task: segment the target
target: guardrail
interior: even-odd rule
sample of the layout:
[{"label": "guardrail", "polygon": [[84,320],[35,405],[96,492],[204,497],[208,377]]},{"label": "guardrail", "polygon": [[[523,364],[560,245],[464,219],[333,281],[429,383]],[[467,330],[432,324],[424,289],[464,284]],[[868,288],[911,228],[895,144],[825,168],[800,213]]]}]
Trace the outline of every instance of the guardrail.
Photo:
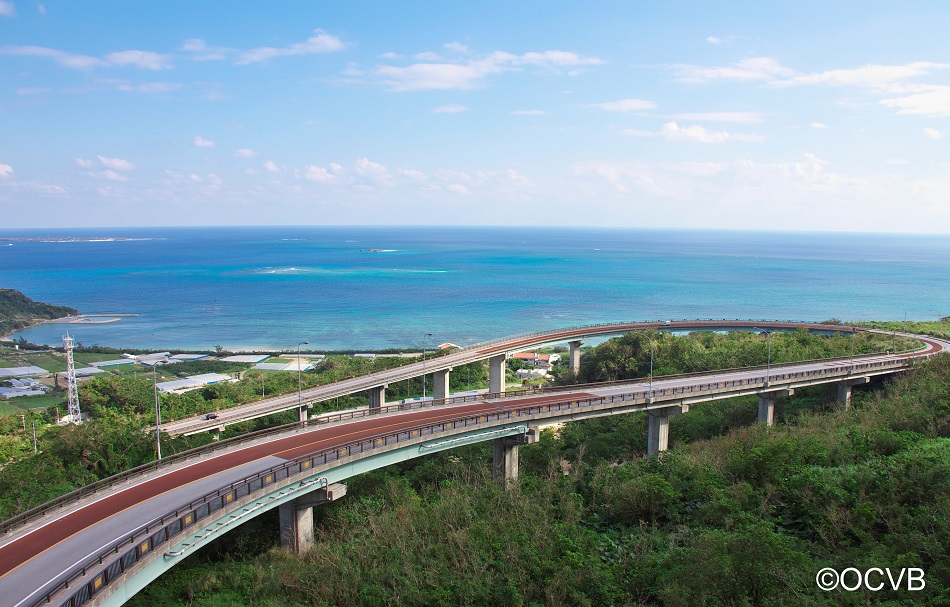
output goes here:
[{"label": "guardrail", "polygon": [[[430,358],[430,365],[436,361],[454,364],[468,364],[467,355],[503,343],[509,344],[515,349],[519,343],[539,337],[557,337],[563,334],[597,328],[597,334],[602,335],[625,331],[654,328],[667,329],[720,326],[738,328],[781,328],[791,330],[801,328],[824,331],[842,332],[868,330],[847,325],[833,325],[795,321],[761,320],[719,320],[715,319],[685,320],[671,321],[634,321],[604,324],[591,324],[546,331],[540,331],[502,338],[469,346],[447,354]],[[418,360],[366,375],[339,381],[340,388],[329,391],[317,397],[312,394],[332,385],[314,387],[304,391],[302,399],[307,405],[342,396],[352,394],[388,383],[401,381],[413,376],[399,375],[409,367],[422,365]],[[295,408],[293,395],[286,395],[249,403],[258,405],[267,415]],[[192,424],[181,429],[181,433],[216,427],[212,424],[202,424],[200,419],[196,419]],[[432,370],[437,370],[444,365],[435,363]],[[454,359],[463,359],[457,363]]]},{"label": "guardrail", "polygon": [[270,468],[211,492],[143,525],[67,574],[28,607],[51,604],[56,594],[72,588],[73,592],[56,603],[63,607],[80,607],[122,576],[125,571],[163,546],[186,529],[239,499],[264,490],[278,482],[345,458],[401,442],[480,425],[547,414],[551,416],[565,410],[582,409],[619,402],[655,402],[655,398],[672,397],[746,386],[774,387],[774,382],[817,377],[849,377],[856,371],[904,368],[910,361],[892,360],[857,363],[809,371],[771,374],[766,378],[747,378],[655,390],[640,390],[614,395],[581,399],[566,393],[563,399],[461,417],[455,420],[432,422],[374,436],[359,441],[340,444]]},{"label": "guardrail", "polygon": [[[504,393],[488,393],[394,405],[386,405],[367,413],[365,409],[343,412],[337,415],[325,414],[305,422],[296,422],[250,433],[187,450],[125,471],[82,487],[0,522],[0,534],[6,534],[18,527],[48,515],[58,508],[77,503],[89,495],[94,495],[148,474],[159,467],[169,466],[217,451],[226,450],[242,443],[286,432],[291,429],[305,427],[307,423],[319,424],[358,418],[379,413],[387,413],[420,408],[466,403],[486,399],[554,393],[589,388],[635,384],[639,380],[629,379],[597,383],[541,388]],[[716,374],[755,370],[778,369],[801,364],[850,360],[850,356],[829,358],[722,370],[663,376],[654,378],[654,382],[691,377],[701,377]],[[881,355],[876,353],[863,355],[859,358]]]}]

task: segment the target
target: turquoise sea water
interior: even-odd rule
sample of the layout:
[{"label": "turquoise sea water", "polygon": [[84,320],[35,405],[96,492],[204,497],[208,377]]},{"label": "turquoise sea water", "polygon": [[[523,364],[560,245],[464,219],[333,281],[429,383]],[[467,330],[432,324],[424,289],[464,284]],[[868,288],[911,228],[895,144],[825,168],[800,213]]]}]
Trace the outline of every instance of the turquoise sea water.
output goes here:
[{"label": "turquoise sea water", "polygon": [[[44,238],[0,243],[0,286],[19,289],[35,300],[71,306],[85,313],[136,313],[140,316],[104,326],[45,325],[16,334],[36,343],[60,344],[65,328],[82,343],[126,347],[210,349],[217,343],[229,349],[294,349],[299,341],[309,341],[313,349],[360,349],[420,347],[424,333],[434,334],[428,344],[446,341],[466,345],[511,334],[596,322],[692,318],[746,318],[807,320],[932,319],[950,314],[950,236],[921,236],[607,229],[499,228],[257,227],[249,228],[161,228],[74,230],[0,230],[0,238]],[[130,238],[135,240],[89,241],[100,238]]]}]

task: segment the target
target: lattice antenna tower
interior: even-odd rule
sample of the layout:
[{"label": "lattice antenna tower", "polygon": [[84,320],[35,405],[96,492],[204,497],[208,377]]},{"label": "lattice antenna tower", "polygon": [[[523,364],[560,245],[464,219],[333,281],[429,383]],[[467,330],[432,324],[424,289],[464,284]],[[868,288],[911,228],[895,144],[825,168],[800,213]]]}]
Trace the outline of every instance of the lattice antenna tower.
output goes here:
[{"label": "lattice antenna tower", "polygon": [[82,422],[75,369],[73,354],[73,338],[67,334],[63,338],[67,362],[68,403],[68,418],[71,423],[81,424]]}]

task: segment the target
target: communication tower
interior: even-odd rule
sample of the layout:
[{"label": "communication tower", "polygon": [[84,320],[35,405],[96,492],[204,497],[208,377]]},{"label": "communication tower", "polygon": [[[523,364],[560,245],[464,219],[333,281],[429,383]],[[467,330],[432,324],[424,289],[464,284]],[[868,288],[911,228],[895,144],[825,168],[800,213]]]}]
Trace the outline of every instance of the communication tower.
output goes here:
[{"label": "communication tower", "polygon": [[69,336],[67,332],[63,339],[67,362],[68,403],[68,417],[70,423],[81,424],[82,422],[73,354],[73,338]]}]

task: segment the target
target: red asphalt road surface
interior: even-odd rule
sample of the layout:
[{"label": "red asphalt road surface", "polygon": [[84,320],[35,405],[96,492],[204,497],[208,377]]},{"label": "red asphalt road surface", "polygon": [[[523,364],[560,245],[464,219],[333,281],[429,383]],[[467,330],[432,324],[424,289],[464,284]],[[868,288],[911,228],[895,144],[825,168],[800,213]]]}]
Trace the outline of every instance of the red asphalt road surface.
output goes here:
[{"label": "red asphalt road surface", "polygon": [[[161,494],[217,473],[270,456],[292,460],[325,450],[426,424],[489,413],[497,413],[500,406],[484,403],[475,403],[444,409],[434,409],[390,416],[381,416],[314,430],[219,455],[133,486],[88,505],[35,530],[0,548],[0,579],[9,572],[67,538],[115,514]],[[575,393],[519,399],[508,410],[541,403],[595,397],[587,393]]]}]

